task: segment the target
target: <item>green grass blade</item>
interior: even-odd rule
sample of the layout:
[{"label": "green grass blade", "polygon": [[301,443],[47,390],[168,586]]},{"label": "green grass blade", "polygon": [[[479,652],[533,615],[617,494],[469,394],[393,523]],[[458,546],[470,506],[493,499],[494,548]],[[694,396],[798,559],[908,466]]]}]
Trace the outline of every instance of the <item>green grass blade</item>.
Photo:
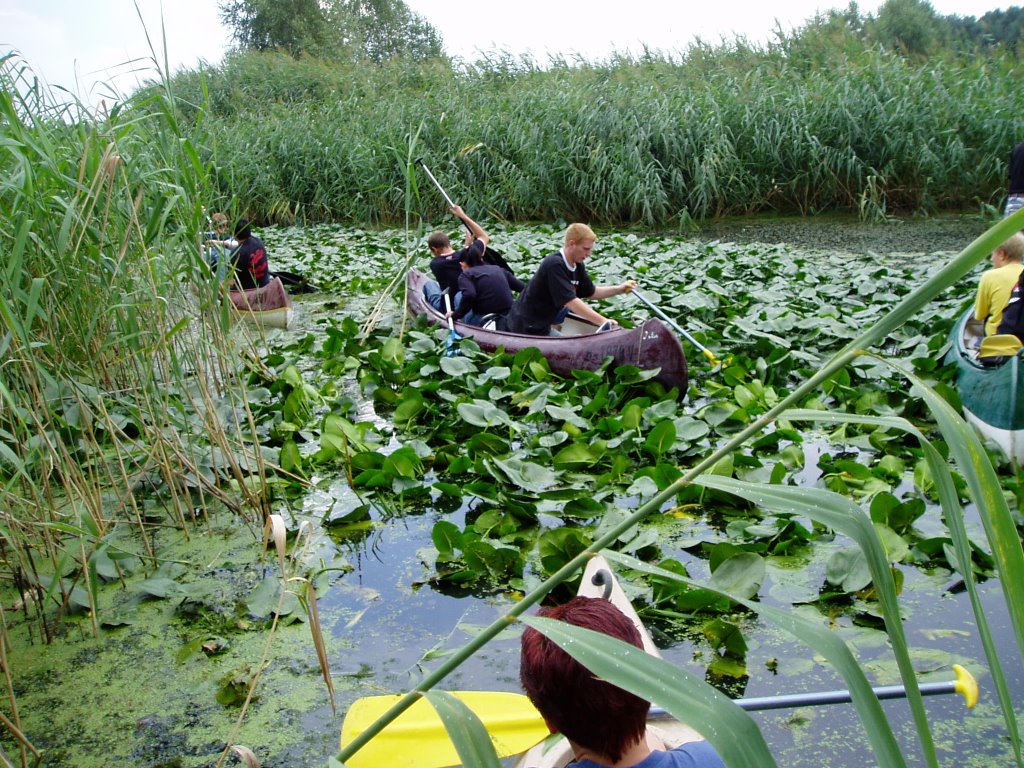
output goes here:
[{"label": "green grass blade", "polygon": [[838,423],[868,424],[901,430],[918,438],[924,457],[930,468],[936,491],[957,557],[956,569],[963,579],[971,603],[976,625],[1011,744],[1018,766],[1023,766],[1020,734],[1013,706],[1013,700],[978,589],[971,563],[971,546],[964,521],[964,514],[946,461],[918,429],[901,417],[874,417],[843,413],[808,410],[793,410],[786,413],[786,418],[795,421],[805,420]]},{"label": "green grass blade", "polygon": [[836,634],[820,624],[812,623],[790,613],[757,602],[739,598],[675,573],[611,551],[603,551],[603,555],[613,562],[638,571],[691,586],[718,592],[778,626],[800,642],[806,644],[822,655],[842,677],[846,687],[851,692],[851,700],[865,728],[865,734],[882,768],[902,768],[906,765],[899,745],[879,701],[871,689],[871,685],[849,647]]},{"label": "green grass blade", "polygon": [[993,554],[1019,648],[1024,657],[1024,549],[995,472],[983,447],[972,429],[943,398],[908,371],[902,371],[914,384],[914,391],[922,397],[932,412],[977,506]]},{"label": "green grass blade", "polygon": [[464,766],[481,766],[481,768],[500,768],[500,763],[489,735],[484,725],[468,706],[452,695],[443,691],[427,691],[424,696],[436,710]]},{"label": "green grass blade", "polygon": [[911,660],[899,610],[895,586],[885,551],[869,516],[848,498],[824,489],[756,484],[714,475],[702,475],[694,480],[694,484],[731,493],[775,512],[795,513],[822,523],[854,540],[864,553],[903,683],[907,691],[907,700],[913,714],[924,756],[928,764],[937,768],[938,761],[924,706]]}]

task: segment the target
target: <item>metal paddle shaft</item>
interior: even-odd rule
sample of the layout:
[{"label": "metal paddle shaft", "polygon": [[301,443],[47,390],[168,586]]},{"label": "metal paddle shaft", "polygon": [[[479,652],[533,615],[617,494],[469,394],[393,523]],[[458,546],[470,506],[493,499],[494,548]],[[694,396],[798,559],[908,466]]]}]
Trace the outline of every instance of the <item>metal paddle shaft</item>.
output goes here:
[{"label": "metal paddle shaft", "polygon": [[702,352],[713,366],[717,366],[721,363],[710,350],[701,344],[691,335],[658,307],[651,302],[638,291],[634,288],[631,293],[646,306],[659,317],[670,325],[674,330],[685,338],[693,345]]},{"label": "metal paddle shaft", "polygon": [[[734,704],[747,711],[761,711],[810,706],[820,706],[852,702],[850,690],[834,690],[830,691],[735,699]],[[919,684],[919,690],[922,696],[929,696],[959,693],[963,696],[967,707],[972,709],[977,702],[978,688],[976,680],[966,669],[959,665],[953,665],[957,680]],[[907,698],[906,686],[898,685],[872,687],[872,691],[879,700]],[[659,707],[652,707],[649,716],[653,718],[671,717],[666,711]]]},{"label": "metal paddle shaft", "polygon": [[[453,319],[449,314],[447,320],[450,332],[446,340],[446,356],[454,356],[457,352],[456,344],[462,337],[455,331]],[[444,301],[447,313],[451,313],[452,309],[449,292],[449,289],[445,289],[443,292]]]},{"label": "metal paddle shaft", "polygon": [[450,207],[454,207],[454,203],[426,165],[423,162],[422,158],[416,158],[415,163],[422,167],[428,177],[438,189]]},{"label": "metal paddle shaft", "polygon": [[[485,248],[484,257],[485,261],[489,263],[500,267],[514,274],[514,271],[501,254],[488,245]],[[454,207],[455,204],[434,176],[430,170],[423,162],[422,158],[420,157],[415,159],[415,164],[419,165],[424,171],[442,195],[450,207]],[[463,224],[471,234],[473,229],[463,220]]]}]

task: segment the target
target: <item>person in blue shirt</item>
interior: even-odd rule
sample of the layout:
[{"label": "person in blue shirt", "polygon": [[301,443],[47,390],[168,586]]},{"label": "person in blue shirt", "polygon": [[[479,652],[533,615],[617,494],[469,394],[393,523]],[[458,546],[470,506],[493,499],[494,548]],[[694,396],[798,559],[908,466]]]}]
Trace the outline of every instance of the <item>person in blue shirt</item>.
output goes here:
[{"label": "person in blue shirt", "polygon": [[[647,729],[649,702],[597,677],[553,642],[532,627],[526,627],[521,639],[520,680],[527,695],[542,716],[551,731],[561,733],[569,742],[576,760],[569,765],[579,768],[724,768],[724,763],[711,745],[703,740],[687,742],[669,750],[655,734]],[[617,607],[605,599],[578,596],[560,606],[540,609],[539,615],[604,633],[640,648],[643,644],[639,631]]]},{"label": "person in blue shirt", "polygon": [[238,247],[238,243],[229,233],[229,220],[226,214],[219,212],[215,212],[210,216],[211,231],[204,232],[202,236],[206,259],[212,272],[221,280],[225,278],[230,262],[229,256],[234,249]]},{"label": "person in blue shirt", "polygon": [[1004,211],[1004,217],[1010,216],[1024,206],[1024,141],[1016,144],[1011,154],[1008,169],[1008,176],[1009,180],[1007,201]]}]

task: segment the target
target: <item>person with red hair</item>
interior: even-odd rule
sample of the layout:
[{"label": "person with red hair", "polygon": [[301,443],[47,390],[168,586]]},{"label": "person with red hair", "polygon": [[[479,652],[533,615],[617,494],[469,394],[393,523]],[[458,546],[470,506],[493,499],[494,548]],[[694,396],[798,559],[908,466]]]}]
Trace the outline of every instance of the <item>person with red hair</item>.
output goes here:
[{"label": "person with red hair", "polygon": [[[540,713],[551,731],[561,733],[570,743],[576,760],[570,765],[581,768],[725,768],[722,760],[707,741],[693,741],[668,750],[658,737],[646,729],[649,702],[597,677],[541,633],[529,627],[523,633],[521,642],[520,681],[528,697]],[[619,609],[606,599],[578,596],[560,606],[540,609],[539,615],[604,633],[640,648],[643,644],[639,631]]]}]

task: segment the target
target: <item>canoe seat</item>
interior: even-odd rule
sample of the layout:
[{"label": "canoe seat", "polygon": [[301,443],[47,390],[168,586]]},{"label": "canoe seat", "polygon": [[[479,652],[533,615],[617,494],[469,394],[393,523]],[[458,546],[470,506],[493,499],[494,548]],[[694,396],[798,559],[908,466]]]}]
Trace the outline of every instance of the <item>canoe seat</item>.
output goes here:
[{"label": "canoe seat", "polygon": [[996,334],[983,338],[978,353],[979,362],[987,366],[997,366],[1004,363],[1024,346],[1018,337],[1012,334]]}]

